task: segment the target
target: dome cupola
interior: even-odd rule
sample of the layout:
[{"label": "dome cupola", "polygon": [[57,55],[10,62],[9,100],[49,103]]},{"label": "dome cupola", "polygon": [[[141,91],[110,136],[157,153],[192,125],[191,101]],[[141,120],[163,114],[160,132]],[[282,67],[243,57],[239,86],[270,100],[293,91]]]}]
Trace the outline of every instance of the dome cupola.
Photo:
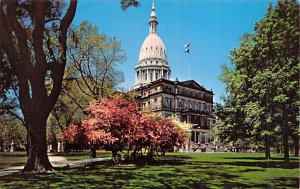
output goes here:
[{"label": "dome cupola", "polygon": [[135,88],[140,86],[145,85],[153,81],[160,79],[160,78],[169,79],[171,71],[168,65],[166,50],[165,46],[162,40],[157,34],[157,30],[158,22],[155,10],[155,5],[153,0],[152,8],[149,20],[149,34],[144,41],[141,47],[139,57],[138,64],[135,69],[136,73],[136,77]]}]

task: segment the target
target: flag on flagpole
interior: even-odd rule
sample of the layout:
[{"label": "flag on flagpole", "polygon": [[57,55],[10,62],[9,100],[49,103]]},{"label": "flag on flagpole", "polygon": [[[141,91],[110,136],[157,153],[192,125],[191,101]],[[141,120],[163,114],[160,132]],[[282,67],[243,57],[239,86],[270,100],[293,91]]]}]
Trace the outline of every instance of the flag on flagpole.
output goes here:
[{"label": "flag on flagpole", "polygon": [[183,52],[189,53],[190,48],[189,50],[190,43],[188,43],[185,45],[184,46],[185,51]]}]

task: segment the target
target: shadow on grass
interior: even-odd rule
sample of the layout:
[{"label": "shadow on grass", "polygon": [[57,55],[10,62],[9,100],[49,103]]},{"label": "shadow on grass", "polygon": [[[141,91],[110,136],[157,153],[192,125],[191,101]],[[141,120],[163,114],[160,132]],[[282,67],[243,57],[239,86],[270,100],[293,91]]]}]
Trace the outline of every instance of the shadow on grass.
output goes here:
[{"label": "shadow on grass", "polygon": [[235,161],[237,162],[228,163],[226,164],[237,166],[251,166],[265,168],[275,168],[292,169],[299,169],[299,162],[292,162],[288,163],[278,162],[243,162]]},{"label": "shadow on grass", "polygon": [[[252,160],[259,161],[257,160],[267,161],[266,158],[262,157],[242,157],[236,156],[238,157],[233,157],[225,158],[223,159],[236,160]],[[272,157],[271,160],[277,160],[284,161],[284,157]],[[290,157],[290,161],[296,161],[300,159],[296,157]]]},{"label": "shadow on grass", "polygon": [[82,152],[68,152],[70,153],[62,152],[58,152],[50,153],[54,156],[85,156],[89,157],[90,155],[90,153],[86,151]]},{"label": "shadow on grass", "polygon": [[[256,180],[251,180],[240,175],[243,173],[254,172],[255,174],[260,172],[263,174],[266,162],[243,162],[242,159],[234,159],[240,162],[210,162],[198,160],[191,157],[182,155],[178,156],[169,155],[164,157],[161,157],[151,163],[144,166],[137,166],[130,164],[113,166],[111,161],[104,161],[85,164],[84,166],[58,168],[56,172],[52,173],[34,174],[16,174],[0,178],[0,188],[27,188],[33,186],[37,188],[126,188],[192,188],[201,188],[203,189],[216,187],[217,188],[247,188],[251,187],[258,188],[273,188],[298,187],[298,178],[288,177],[272,178],[263,182],[256,183]],[[240,170],[235,167],[237,166],[243,167]],[[295,166],[293,161],[292,167]],[[274,168],[278,167],[274,164]],[[273,183],[270,186],[269,182]],[[275,164],[279,162],[273,162]]]},{"label": "shadow on grass", "polygon": [[283,186],[285,186],[284,188],[290,187],[293,188],[298,188],[299,186],[299,178],[282,177],[281,177],[280,178],[272,179],[269,181],[274,183],[274,189],[275,187],[278,188],[283,188]]},{"label": "shadow on grass", "polygon": [[5,152],[6,153],[0,153],[0,158],[3,157],[7,158],[7,157],[11,158],[18,157],[27,157],[25,152],[14,153],[10,153],[9,151],[9,153]]}]

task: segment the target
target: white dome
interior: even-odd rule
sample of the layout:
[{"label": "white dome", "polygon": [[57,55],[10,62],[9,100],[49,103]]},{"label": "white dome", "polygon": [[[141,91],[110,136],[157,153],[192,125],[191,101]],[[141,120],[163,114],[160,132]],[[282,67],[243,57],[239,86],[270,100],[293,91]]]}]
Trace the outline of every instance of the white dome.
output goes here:
[{"label": "white dome", "polygon": [[148,35],[148,36],[144,41],[140,50],[139,58],[139,62],[143,60],[151,58],[151,59],[155,58],[156,59],[161,59],[165,61],[163,62],[167,62],[166,49],[164,44],[159,36],[155,33],[152,33]]}]

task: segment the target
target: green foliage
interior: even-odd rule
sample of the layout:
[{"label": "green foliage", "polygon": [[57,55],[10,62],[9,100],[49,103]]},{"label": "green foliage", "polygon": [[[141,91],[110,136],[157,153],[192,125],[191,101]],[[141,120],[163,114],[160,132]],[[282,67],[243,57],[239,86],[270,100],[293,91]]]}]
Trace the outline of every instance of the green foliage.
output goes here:
[{"label": "green foliage", "polygon": [[104,34],[98,34],[98,28],[87,21],[83,21],[78,27],[73,27],[73,30],[69,34],[69,41],[70,47],[68,50],[68,63],[69,71],[67,74],[67,79],[79,79],[82,81],[76,81],[82,93],[94,98],[110,97],[119,83],[123,81],[123,73],[116,69],[117,64],[120,64],[126,61],[126,55],[121,45],[121,42],[114,37],[109,38]]},{"label": "green foliage", "polygon": [[97,26],[93,26],[90,22],[85,20],[81,22],[79,26],[73,26],[68,34],[67,65],[63,82],[63,86],[61,94],[48,120],[48,140],[50,141],[62,138],[62,130],[66,128],[71,122],[81,120],[85,115],[88,104],[94,99],[105,97],[111,97],[114,93],[118,84],[123,81],[123,73],[116,69],[117,64],[123,63],[126,59],[126,55],[119,40],[118,41],[115,37],[109,38],[104,34],[99,34]]},{"label": "green foliage", "polygon": [[[255,34],[245,34],[242,39],[239,48],[232,50],[230,58],[232,66],[223,66],[223,72],[221,78],[227,85],[228,96],[225,101],[225,105],[219,109],[218,115],[223,122],[221,130],[224,131],[221,138],[236,141],[234,140],[252,137],[258,141],[266,140],[266,151],[269,147],[267,143],[282,140],[287,145],[288,138],[295,135],[297,121],[299,98],[299,70],[300,66],[299,61],[299,4],[294,0],[280,0],[273,9],[271,5],[262,20],[255,25]],[[286,156],[288,156],[288,146],[285,145]]]},{"label": "green foliage", "polygon": [[25,128],[19,120],[14,117],[10,115],[3,115],[1,116],[0,117],[0,146],[2,146],[7,150],[9,150],[12,142],[13,141],[17,148],[18,147],[23,147],[24,149],[24,143],[26,140],[26,130]]}]

